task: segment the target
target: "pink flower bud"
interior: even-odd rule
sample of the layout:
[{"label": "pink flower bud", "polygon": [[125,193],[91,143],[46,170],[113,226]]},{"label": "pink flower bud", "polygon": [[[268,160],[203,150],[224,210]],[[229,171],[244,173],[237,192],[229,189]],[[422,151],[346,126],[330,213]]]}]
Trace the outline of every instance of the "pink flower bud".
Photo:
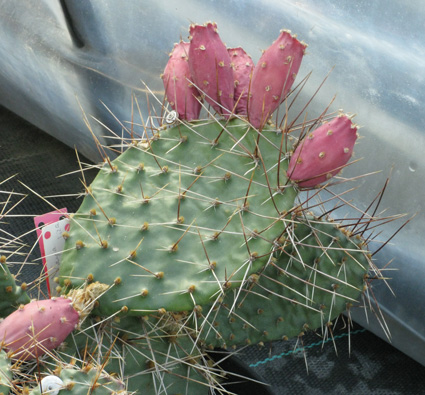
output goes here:
[{"label": "pink flower bud", "polygon": [[199,118],[201,107],[200,101],[201,97],[199,92],[192,83],[192,79],[189,68],[188,59],[189,43],[181,42],[175,45],[164,71],[162,77],[167,99],[173,109],[179,114],[179,118],[185,120],[190,121]]},{"label": "pink flower bud", "polygon": [[234,86],[233,71],[230,64],[230,57],[224,44],[221,40],[217,32],[217,27],[215,23],[208,23],[204,26],[196,25],[190,25],[190,32],[189,66],[193,79],[199,90],[205,94],[205,99],[218,113],[228,117],[232,113],[234,102]]},{"label": "pink flower bud", "polygon": [[307,45],[299,41],[292,35],[288,31],[282,30],[278,38],[263,54],[254,69],[251,84],[249,101],[248,106],[248,114],[250,123],[255,127],[261,130],[272,114],[278,107],[286,97],[291,88],[297,74]]},{"label": "pink flower bud", "polygon": [[313,187],[327,181],[332,177],[341,171],[342,167],[348,162],[352,155],[355,142],[357,138],[357,127],[347,115],[341,115],[328,122],[323,124],[305,137],[299,144],[291,157],[287,172],[289,179],[298,183],[299,187]]},{"label": "pink flower bud", "polygon": [[69,299],[63,297],[44,300],[34,301],[26,305],[23,305],[17,310],[5,318],[0,324],[0,341],[1,347],[12,353],[12,358],[22,360],[29,360],[43,355],[47,350],[51,350],[59,346],[65,339],[75,328],[79,321],[79,314],[73,307]]},{"label": "pink flower bud", "polygon": [[254,68],[254,64],[250,56],[240,47],[236,48],[229,48],[228,51],[231,61],[231,66],[233,70],[235,91],[234,94],[234,102],[236,106],[235,113],[241,115],[247,115],[248,92],[250,87],[250,80],[252,76],[252,71]]}]

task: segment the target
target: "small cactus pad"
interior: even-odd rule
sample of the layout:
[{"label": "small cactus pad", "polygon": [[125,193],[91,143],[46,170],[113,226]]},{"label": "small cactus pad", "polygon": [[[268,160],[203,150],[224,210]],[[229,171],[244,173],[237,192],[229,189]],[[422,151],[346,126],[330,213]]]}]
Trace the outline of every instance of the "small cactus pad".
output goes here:
[{"label": "small cactus pad", "polygon": [[0,258],[0,317],[5,317],[10,314],[17,309],[20,304],[25,304],[30,302],[30,298],[25,291],[25,284],[17,285],[14,277],[11,273],[6,262],[6,258],[3,254]]},{"label": "small cactus pad", "polygon": [[370,266],[369,257],[360,240],[350,238],[333,224],[312,220],[307,223],[294,224],[293,234],[288,230],[287,240],[282,240],[283,249],[259,275],[251,275],[249,283],[240,290],[232,290],[217,303],[204,322],[198,317],[197,326],[203,326],[202,336],[209,347],[227,347],[285,339],[301,335],[308,330],[317,330],[326,337],[326,328],[336,317],[356,303],[364,289],[366,276]]},{"label": "small cactus pad", "polygon": [[[62,388],[58,389],[50,390],[42,393],[51,393],[54,391],[60,395],[68,394],[71,395],[85,395],[89,394],[98,395],[108,395],[127,394],[124,383],[109,375],[104,371],[88,366],[79,370],[72,366],[58,369],[60,372],[59,377],[63,383]],[[39,384],[28,395],[41,395]]]},{"label": "small cactus pad", "polygon": [[260,135],[242,120],[234,119],[225,123],[207,120],[162,130],[137,145],[132,145],[109,166],[105,165],[87,191],[87,195],[77,213],[73,216],[60,267],[60,285],[64,293],[75,287],[95,281],[108,285],[110,289],[98,300],[99,305],[94,313],[107,316],[122,310],[131,315],[143,315],[160,310],[175,311],[191,310],[198,304],[210,303],[212,296],[229,288],[240,286],[250,274],[258,271],[270,260],[275,246],[274,240],[285,232],[285,215],[293,206],[296,192],[286,181],[287,158],[279,150],[286,137],[279,131],[267,126]]}]

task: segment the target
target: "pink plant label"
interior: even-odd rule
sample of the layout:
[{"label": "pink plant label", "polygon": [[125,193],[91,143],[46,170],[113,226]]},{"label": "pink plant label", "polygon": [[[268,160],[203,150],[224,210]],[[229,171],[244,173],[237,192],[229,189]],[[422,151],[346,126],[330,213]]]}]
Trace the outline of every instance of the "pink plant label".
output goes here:
[{"label": "pink plant label", "polygon": [[63,237],[63,233],[68,231],[70,226],[70,221],[67,215],[67,208],[62,209],[47,213],[37,217],[34,220],[44,269],[49,297],[57,295],[53,282],[53,280],[59,269],[60,259],[64,246],[65,240]]}]

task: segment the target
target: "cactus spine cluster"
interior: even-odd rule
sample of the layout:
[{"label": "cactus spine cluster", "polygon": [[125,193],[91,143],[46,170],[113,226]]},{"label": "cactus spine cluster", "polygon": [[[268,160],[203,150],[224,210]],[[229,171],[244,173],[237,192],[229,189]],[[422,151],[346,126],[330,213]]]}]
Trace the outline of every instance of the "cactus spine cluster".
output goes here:
[{"label": "cactus spine cluster", "polygon": [[[356,303],[365,288],[371,261],[364,239],[353,237],[328,218],[306,213],[296,199],[300,188],[313,188],[335,176],[350,159],[357,136],[357,127],[348,116],[343,114],[307,133],[300,141],[290,137],[291,130],[279,128],[270,122],[271,115],[289,95],[307,46],[286,30],[281,31],[276,41],[265,51],[256,65],[242,48],[226,48],[219,36],[216,24],[190,26],[190,43],[181,42],[175,45],[162,76],[166,98],[178,117],[171,126],[162,125],[145,131],[141,139],[131,137],[126,150],[112,162],[108,157],[93,183],[85,186],[85,197],[78,211],[71,216],[71,229],[63,235],[66,240],[58,278],[58,291],[72,299],[62,298],[33,302],[21,307],[0,324],[3,347],[15,359],[25,360],[43,355],[64,383],[59,393],[157,393],[207,393],[209,388],[223,392],[220,382],[221,371],[208,357],[207,351],[218,347],[224,349],[300,336],[310,329],[325,333],[335,318]],[[28,302],[11,282],[13,296],[10,307]],[[200,120],[201,109],[209,106],[214,113]],[[5,281],[12,281],[2,260]],[[47,376],[54,371],[49,367],[42,376]],[[72,364],[63,361],[70,356],[74,359]],[[79,322],[83,329],[72,332]],[[35,387],[30,394],[41,393]]]}]

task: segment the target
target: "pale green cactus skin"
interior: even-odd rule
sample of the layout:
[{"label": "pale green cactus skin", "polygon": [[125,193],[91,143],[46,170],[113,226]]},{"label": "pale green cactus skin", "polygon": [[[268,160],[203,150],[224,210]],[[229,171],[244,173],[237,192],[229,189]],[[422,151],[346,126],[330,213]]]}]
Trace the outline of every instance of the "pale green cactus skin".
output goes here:
[{"label": "pale green cactus skin", "polygon": [[279,130],[267,129],[260,135],[241,120],[226,122],[199,121],[162,130],[143,144],[132,145],[112,163],[113,168],[105,166],[90,187],[88,195],[73,218],[60,269],[60,280],[63,292],[82,285],[87,279],[110,285],[110,289],[99,301],[98,314],[108,316],[122,309],[133,315],[143,315],[161,309],[172,311],[188,310],[210,302],[213,295],[225,289],[240,286],[249,275],[261,269],[271,258],[274,248],[273,241],[285,231],[284,215],[293,208],[296,191],[286,180],[287,159],[279,151],[286,141]]},{"label": "pale green cactus skin", "polygon": [[5,256],[1,256],[0,259],[0,317],[5,317],[17,309],[21,304],[25,304],[29,303],[30,299],[22,285],[21,286],[16,283],[15,278],[11,273],[7,264]]},{"label": "pale green cactus skin", "polygon": [[4,350],[0,350],[0,394],[6,395],[9,394],[11,386],[11,382],[13,374],[12,371],[11,361],[8,357],[6,352]]},{"label": "pale green cactus skin", "polygon": [[307,330],[316,330],[323,335],[328,325],[342,313],[349,310],[360,297],[364,290],[369,269],[369,256],[361,241],[350,237],[333,224],[312,219],[307,222],[297,222],[304,219],[298,219],[288,234],[292,236],[283,241],[282,249],[260,274],[251,276],[247,285],[241,290],[232,290],[217,302],[204,325],[203,338],[207,346],[226,348],[244,344],[259,343],[290,338],[304,334]]}]

